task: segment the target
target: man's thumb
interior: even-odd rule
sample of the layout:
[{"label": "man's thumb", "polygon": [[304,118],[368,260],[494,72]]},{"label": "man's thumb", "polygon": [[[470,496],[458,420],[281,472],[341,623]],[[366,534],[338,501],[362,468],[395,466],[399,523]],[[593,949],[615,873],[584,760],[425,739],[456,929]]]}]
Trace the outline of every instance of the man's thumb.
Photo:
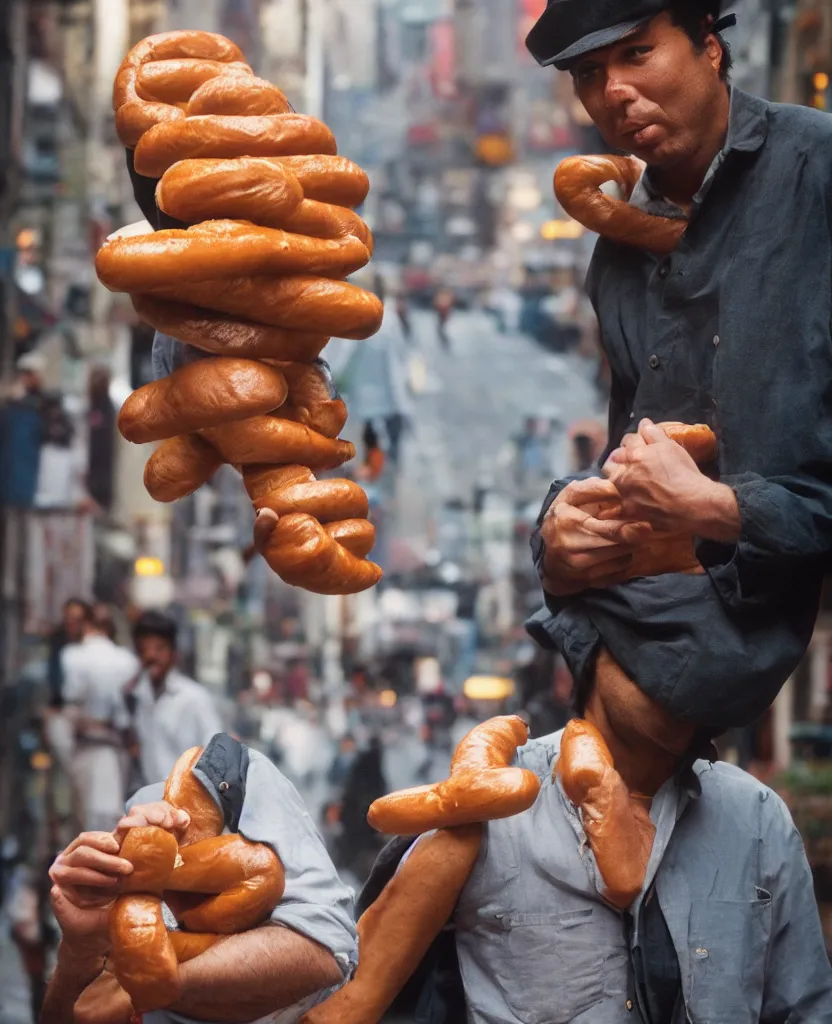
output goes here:
[{"label": "man's thumb", "polygon": [[639,428],[639,434],[647,444],[660,443],[669,443],[670,440],[662,428],[658,426],[650,420],[646,419],[641,421]]}]

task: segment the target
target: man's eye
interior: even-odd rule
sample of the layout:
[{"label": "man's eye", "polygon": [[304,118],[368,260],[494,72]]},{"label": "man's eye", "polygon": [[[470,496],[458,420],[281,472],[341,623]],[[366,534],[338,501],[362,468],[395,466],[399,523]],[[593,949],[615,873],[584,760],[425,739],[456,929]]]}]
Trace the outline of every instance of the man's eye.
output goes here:
[{"label": "man's eye", "polygon": [[653,47],[648,46],[641,46],[635,47],[635,46],[628,49],[625,54],[626,60],[635,59],[646,55],[650,53]]},{"label": "man's eye", "polygon": [[573,71],[573,77],[575,81],[581,83],[590,81],[593,78],[597,71],[597,67],[590,65],[580,66]]}]

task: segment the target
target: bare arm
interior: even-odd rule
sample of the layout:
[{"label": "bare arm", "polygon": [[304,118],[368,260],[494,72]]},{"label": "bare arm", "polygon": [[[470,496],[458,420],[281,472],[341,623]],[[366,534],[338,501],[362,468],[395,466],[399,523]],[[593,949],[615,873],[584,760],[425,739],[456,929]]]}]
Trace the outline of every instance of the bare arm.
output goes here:
[{"label": "bare arm", "polygon": [[98,954],[87,945],[80,944],[77,940],[73,943],[60,942],[56,967],[47,989],[39,1018],[39,1024],[74,1024],[74,1007],[83,992],[102,972],[104,965],[104,954]]},{"label": "bare arm", "polygon": [[332,954],[317,943],[287,928],[276,926],[266,926],[249,932],[227,938],[197,958],[180,966],[185,989],[181,998],[171,1009],[183,1015],[206,1021],[248,1022],[292,1005],[317,992],[338,985],[344,977]]}]

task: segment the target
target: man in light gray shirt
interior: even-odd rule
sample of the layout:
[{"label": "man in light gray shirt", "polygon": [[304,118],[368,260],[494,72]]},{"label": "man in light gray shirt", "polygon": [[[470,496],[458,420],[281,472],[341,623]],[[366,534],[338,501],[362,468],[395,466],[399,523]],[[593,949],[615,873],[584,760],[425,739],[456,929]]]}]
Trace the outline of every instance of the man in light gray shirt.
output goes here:
[{"label": "man in light gray shirt", "polygon": [[[173,1008],[143,1015],[143,1024],[194,1024],[199,1021],[292,1024],[351,977],[357,964],[357,940],[353,917],[353,894],[339,879],[318,832],[296,790],[265,757],[243,747],[245,790],[235,830],[251,841],[269,844],[279,857],[285,870],[285,893],[267,922],[259,928],[228,938],[180,968],[183,993]],[[42,1024],[73,1024],[75,1002],[102,972],[109,949],[107,910],[126,862],[119,859],[120,838],[126,828],[150,824],[178,831],[188,820],[162,801],[163,787],[159,783],[138,792],[120,828],[123,832],[82,834],[52,865],[53,905],[62,933],[56,972],[50,984],[41,1018]],[[204,757],[193,771],[229,819],[225,802],[237,784],[202,768]],[[127,1024],[131,1010],[123,995],[112,1002],[111,1024]],[[218,740],[234,745],[229,737],[216,737],[206,755]]]}]

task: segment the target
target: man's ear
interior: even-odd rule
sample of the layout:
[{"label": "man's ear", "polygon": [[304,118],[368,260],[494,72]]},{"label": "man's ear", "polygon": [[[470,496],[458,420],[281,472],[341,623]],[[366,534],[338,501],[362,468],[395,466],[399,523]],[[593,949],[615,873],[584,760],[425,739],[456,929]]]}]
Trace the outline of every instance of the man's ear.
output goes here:
[{"label": "man's ear", "polygon": [[[723,48],[716,34],[709,32],[705,39],[704,45],[706,54],[715,71],[719,72],[722,64],[723,54]],[[713,25],[713,17],[709,17],[708,22],[708,29]]]}]

